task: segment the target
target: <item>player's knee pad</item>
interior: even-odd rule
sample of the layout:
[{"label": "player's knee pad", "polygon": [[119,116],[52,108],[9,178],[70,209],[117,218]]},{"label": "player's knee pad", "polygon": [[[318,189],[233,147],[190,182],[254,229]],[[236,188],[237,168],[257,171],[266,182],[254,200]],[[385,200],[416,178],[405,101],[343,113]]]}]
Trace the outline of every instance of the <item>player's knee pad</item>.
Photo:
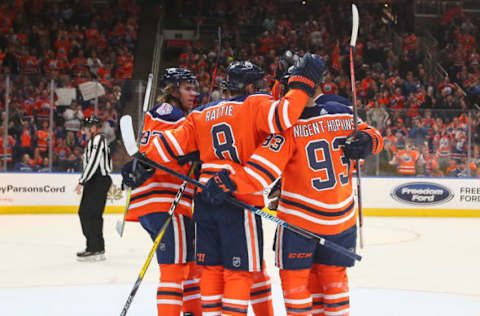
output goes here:
[{"label": "player's knee pad", "polygon": [[329,287],[344,288],[348,290],[348,279],[346,271],[346,267],[332,266],[325,265],[319,264],[314,264],[312,268],[312,273],[316,274],[324,289]]},{"label": "player's knee pad", "polygon": [[188,263],[189,269],[187,279],[192,280],[192,279],[196,279],[200,280],[202,273],[202,266],[198,265],[194,262],[190,262]]},{"label": "player's knee pad", "polygon": [[310,315],[312,311],[312,299],[308,287],[310,269],[294,270],[286,270],[280,269],[280,276],[282,283],[282,287],[287,315]]},{"label": "player's knee pad", "polygon": [[189,265],[187,264],[161,264],[159,265],[160,269],[160,281],[163,282],[169,282],[182,283],[187,278],[189,271]]}]

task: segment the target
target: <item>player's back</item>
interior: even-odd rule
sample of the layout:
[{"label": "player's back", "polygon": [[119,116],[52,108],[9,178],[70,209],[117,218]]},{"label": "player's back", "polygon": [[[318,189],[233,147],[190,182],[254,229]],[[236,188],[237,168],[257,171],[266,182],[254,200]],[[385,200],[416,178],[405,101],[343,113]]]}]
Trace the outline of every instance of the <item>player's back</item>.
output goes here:
[{"label": "player's back", "polygon": [[347,138],[354,130],[353,112],[346,106],[333,101],[324,105],[306,108],[298,121],[287,133],[287,142],[295,144],[289,161],[285,166],[282,177],[282,189],[278,212],[279,216],[295,224],[321,234],[336,234],[350,227],[355,224],[355,213],[353,193],[351,179],[350,160],[345,157],[342,148]]},{"label": "player's back", "polygon": [[[161,170],[157,169],[152,177],[148,179],[140,186],[132,191],[127,219],[130,221],[137,221],[139,216],[154,212],[167,212],[182,182],[181,180]],[[181,125],[185,120],[185,115],[179,108],[167,103],[163,103],[157,105],[145,114],[142,137],[140,143],[140,149],[145,148],[160,131],[175,128]],[[193,188],[187,187],[177,208],[176,212],[184,215],[191,216],[191,212],[193,195]],[[189,165],[179,166],[174,160],[167,166],[184,174],[188,173]]]},{"label": "player's back", "polygon": [[[263,100],[271,100],[272,98],[269,94],[257,93],[251,95],[236,97],[230,99],[213,102],[194,110],[191,114],[194,124],[194,128],[197,133],[196,140],[202,162],[202,175],[199,181],[205,184],[212,174],[225,168],[233,172],[233,168],[230,168],[231,163],[244,164],[267,134],[267,133],[258,128],[259,124],[255,121],[257,115],[255,105]],[[259,194],[258,201],[262,201]]]}]

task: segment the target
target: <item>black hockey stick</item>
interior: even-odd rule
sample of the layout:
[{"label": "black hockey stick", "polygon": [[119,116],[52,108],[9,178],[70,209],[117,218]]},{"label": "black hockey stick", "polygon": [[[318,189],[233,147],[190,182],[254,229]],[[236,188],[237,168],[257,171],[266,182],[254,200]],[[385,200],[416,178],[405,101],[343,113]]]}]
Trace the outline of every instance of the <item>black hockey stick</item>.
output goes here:
[{"label": "black hockey stick", "polygon": [[218,67],[219,59],[221,51],[221,28],[222,27],[218,26],[217,37],[218,35],[218,46],[216,59],[215,63],[215,67],[213,72],[207,100],[206,104],[210,102],[213,89],[214,81],[215,81]]},{"label": "black hockey stick", "polygon": [[[147,259],[143,266],[137,279],[127,299],[120,315],[125,316],[132,302],[141,283],[155,253],[163,237],[168,226],[172,220],[173,215],[176,208],[179,203],[182,196],[188,183],[186,180],[181,185],[169,209],[168,214],[169,215],[161,227],[159,232],[148,255]],[[195,165],[190,168],[189,175],[194,171]]]},{"label": "black hockey stick", "polygon": [[[142,112],[142,118],[139,122],[138,134],[137,141],[137,145],[139,144],[143,130],[145,115],[148,110],[149,101],[150,97],[151,90],[153,78],[153,74],[151,72],[148,77]],[[116,230],[118,234],[122,237],[124,232],[126,217],[129,208],[132,189],[128,187],[127,194],[127,198],[125,207],[122,220],[118,220],[116,223]],[[133,164],[133,170],[135,170],[137,161],[135,160]]]},{"label": "black hockey stick", "polygon": [[[279,218],[269,214],[255,207],[241,201],[233,197],[229,197],[225,200],[233,205],[249,210],[258,215],[283,227],[299,234],[307,238],[317,240],[322,245],[330,249],[338,252],[346,256],[359,261],[361,260],[361,256],[341,246],[311,232],[286,222]],[[200,188],[204,188],[205,185],[183,174],[179,173],[152,160],[146,157],[141,153],[139,151],[135,141],[131,116],[125,115],[120,120],[120,126],[123,142],[127,152],[130,156],[134,157],[143,163],[153,168],[159,169],[190,183]]]},{"label": "black hockey stick", "polygon": [[[359,16],[357,8],[355,4],[352,4],[352,31],[350,45],[350,63],[351,83],[353,98],[353,110],[354,122],[355,134],[359,133],[358,132],[358,122],[357,101],[356,86],[354,68],[354,62],[353,55],[357,39],[358,34],[359,20]],[[360,248],[363,248],[363,211],[361,189],[361,182],[360,159],[355,159],[356,167],[357,189],[358,216],[359,222],[359,238]]]}]

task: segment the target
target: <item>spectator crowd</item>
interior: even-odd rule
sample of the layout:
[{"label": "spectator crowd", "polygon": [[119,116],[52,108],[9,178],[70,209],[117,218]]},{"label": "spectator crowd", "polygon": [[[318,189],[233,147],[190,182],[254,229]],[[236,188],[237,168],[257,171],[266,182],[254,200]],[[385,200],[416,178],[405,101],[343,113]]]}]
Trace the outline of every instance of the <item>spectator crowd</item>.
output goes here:
[{"label": "spectator crowd", "polygon": [[[27,0],[23,1],[1,1],[0,6],[0,99],[2,127],[0,133],[0,170],[6,166],[2,165],[6,159],[8,170],[27,171],[49,171],[48,147],[51,140],[53,147],[53,171],[81,171],[81,159],[82,149],[87,140],[81,126],[84,119],[94,114],[104,121],[104,129],[110,141],[114,139],[118,118],[118,112],[122,110],[121,95],[126,81],[131,78],[134,63],[133,52],[137,36],[139,7],[135,0],[122,0],[97,3],[90,1],[62,1]],[[81,85],[95,83],[100,91],[93,98]],[[9,80],[8,105],[8,120],[6,120],[6,104],[7,75]],[[5,121],[7,121],[8,139],[4,139]],[[4,140],[9,146],[4,153]],[[50,113],[53,117],[53,125],[50,126]],[[67,91],[67,100],[64,95],[60,91]],[[54,131],[50,141],[50,128]]]},{"label": "spectator crowd", "polygon": [[[105,122],[105,127],[114,139],[121,105],[122,84],[131,77],[139,9],[134,0],[113,1],[106,6],[94,6],[88,1],[56,3],[31,0],[10,4],[0,4],[0,11],[0,96],[5,92],[5,77],[8,73],[11,81],[8,151],[11,166],[17,170],[44,169],[48,164],[45,148],[48,136],[50,109],[54,110],[55,170],[79,170],[81,149],[86,140],[80,128],[82,120],[94,113],[93,100],[86,101],[79,96],[67,105],[51,105],[49,81],[53,78],[59,88],[75,88],[84,82],[97,81],[105,88],[105,95],[98,98],[98,114]],[[440,79],[429,71],[425,64],[425,55],[421,43],[422,38],[383,18],[383,5],[366,4],[359,7],[362,22],[354,56],[358,108],[361,118],[380,130],[385,138],[385,148],[379,156],[365,162],[364,169],[369,175],[480,176],[480,113],[474,105],[480,102],[480,56],[478,52],[478,25],[458,8],[447,12],[437,33],[440,47],[448,74]],[[221,98],[220,84],[228,64],[234,60],[249,60],[264,69],[269,87],[273,85],[277,66],[285,51],[290,50],[300,55],[308,51],[322,56],[329,66],[322,87],[325,94],[338,94],[352,99],[349,66],[349,46],[351,27],[350,2],[324,3],[314,11],[307,5],[266,1],[251,6],[251,1],[224,1],[209,2],[176,1],[177,15],[171,14],[170,18],[184,19],[189,14],[200,26],[210,20],[221,24],[222,37],[219,55],[216,34],[187,44],[172,63],[194,71],[199,81],[198,105],[206,102],[213,81],[212,99]],[[400,48],[393,45],[394,33],[401,37]],[[0,142],[5,141],[1,129]],[[101,19],[108,14],[111,19]],[[216,77],[212,78],[216,66]],[[0,106],[3,112],[3,99]]]}]

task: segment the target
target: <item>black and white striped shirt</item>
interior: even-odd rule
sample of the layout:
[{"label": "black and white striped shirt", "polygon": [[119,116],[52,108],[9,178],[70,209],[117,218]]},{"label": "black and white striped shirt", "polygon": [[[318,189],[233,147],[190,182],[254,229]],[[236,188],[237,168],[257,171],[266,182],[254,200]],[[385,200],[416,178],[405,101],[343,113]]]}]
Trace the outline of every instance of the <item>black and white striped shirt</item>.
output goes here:
[{"label": "black and white striped shirt", "polygon": [[90,180],[95,173],[99,170],[102,175],[105,176],[110,174],[112,170],[112,160],[111,160],[109,147],[106,139],[103,134],[98,134],[89,140],[83,155],[83,173],[79,181],[80,184],[83,184]]}]

